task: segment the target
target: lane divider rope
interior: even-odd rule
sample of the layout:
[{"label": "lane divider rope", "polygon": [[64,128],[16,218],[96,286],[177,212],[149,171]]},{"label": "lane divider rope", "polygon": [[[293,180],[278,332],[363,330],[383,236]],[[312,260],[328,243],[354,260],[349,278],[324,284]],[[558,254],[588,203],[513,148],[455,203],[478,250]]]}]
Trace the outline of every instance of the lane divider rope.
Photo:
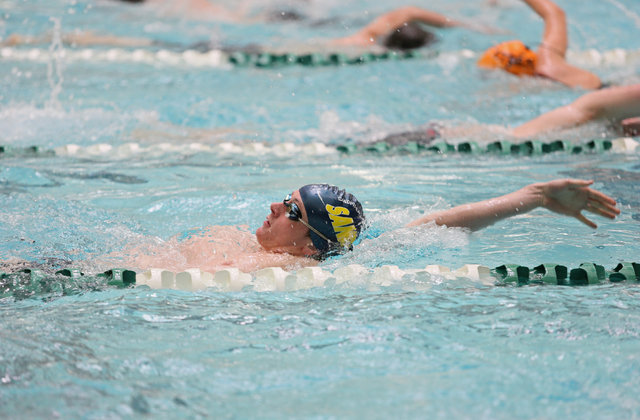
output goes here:
[{"label": "lane divider rope", "polygon": [[426,144],[411,141],[400,145],[393,146],[386,142],[379,142],[372,144],[360,144],[348,143],[335,146],[318,143],[312,143],[300,145],[288,142],[271,145],[260,143],[239,144],[228,142],[211,145],[196,143],[177,145],[165,143],[142,147],[137,143],[126,143],[116,147],[103,143],[84,147],[74,144],[68,144],[51,150],[35,146],[26,147],[0,146],[0,157],[28,157],[71,156],[86,158],[101,156],[124,159],[139,155],[160,156],[170,153],[177,153],[184,155],[208,152],[223,156],[232,155],[258,156],[262,155],[291,156],[302,154],[313,156],[328,155],[339,153],[346,155],[362,153],[381,155],[404,154],[447,154],[451,153],[470,154],[487,154],[527,156],[563,152],[572,154],[613,152],[618,153],[636,153],[640,150],[638,142],[631,137],[612,139],[594,139],[581,144],[574,144],[565,140],[557,140],[547,144],[536,140],[528,140],[521,143],[513,143],[504,140],[495,142],[482,146],[475,142],[464,142],[454,145],[443,141]]},{"label": "lane divider rope", "polygon": [[[292,65],[315,66],[332,66],[355,65],[375,62],[400,60],[416,58],[455,57],[462,59],[476,60],[481,53],[465,49],[455,51],[415,50],[407,52],[398,52],[392,51],[352,54],[336,52],[330,53],[317,52],[300,54],[263,52],[259,53],[249,53],[238,51],[230,53],[216,49],[205,52],[189,49],[180,52],[163,49],[156,51],[145,49],[134,49],[112,48],[108,49],[92,48],[66,49],[55,52],[56,56],[68,62],[78,61],[99,62],[125,62],[142,63],[150,65],[162,65],[225,68],[240,67],[271,68]],[[581,51],[575,50],[567,50],[567,59],[570,63],[582,66],[622,67],[640,59],[640,50],[628,50],[617,48],[611,50],[601,51],[590,49]],[[46,48],[7,47],[0,48],[0,59],[18,61],[49,62],[52,53]]]},{"label": "lane divider rope", "polygon": [[[39,269],[23,269],[12,273],[0,272],[0,297],[16,289],[26,284],[31,293],[64,293],[65,289],[84,282],[96,282],[117,288],[146,287],[153,289],[171,289],[187,291],[195,291],[211,288],[223,292],[257,291],[292,291],[308,289],[315,287],[330,287],[348,282],[352,286],[362,286],[375,289],[400,283],[406,290],[426,290],[444,280],[469,279],[489,286],[511,284],[520,286],[530,284],[544,284],[573,286],[599,284],[605,281],[635,283],[640,281],[640,263],[621,262],[610,270],[605,270],[604,266],[588,262],[572,269],[563,265],[547,263],[531,268],[516,264],[505,264],[492,269],[478,264],[467,264],[455,270],[439,265],[429,265],[421,269],[402,269],[392,265],[385,265],[371,269],[355,264],[340,268],[332,272],[316,267],[302,268],[293,273],[278,267],[272,267],[259,270],[253,274],[245,273],[236,268],[230,268],[211,273],[195,268],[176,273],[165,269],[153,268],[140,273],[121,268],[114,268],[100,274],[86,275],[76,268],[61,269],[50,275]],[[61,277],[68,279],[69,284],[54,280]],[[28,277],[21,285],[16,276]]]}]

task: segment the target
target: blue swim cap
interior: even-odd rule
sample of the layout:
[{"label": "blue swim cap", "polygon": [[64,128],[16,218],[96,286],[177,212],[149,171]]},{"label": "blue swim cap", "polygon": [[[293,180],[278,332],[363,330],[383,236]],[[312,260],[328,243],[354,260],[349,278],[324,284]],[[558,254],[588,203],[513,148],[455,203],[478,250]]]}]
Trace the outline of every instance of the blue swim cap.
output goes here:
[{"label": "blue swim cap", "polygon": [[358,237],[363,227],[365,219],[361,204],[354,196],[337,187],[326,184],[311,184],[300,188],[299,192],[307,214],[309,224],[328,238],[332,242],[328,242],[312,231],[310,233],[311,239],[321,258],[336,253],[352,249],[352,244]]}]

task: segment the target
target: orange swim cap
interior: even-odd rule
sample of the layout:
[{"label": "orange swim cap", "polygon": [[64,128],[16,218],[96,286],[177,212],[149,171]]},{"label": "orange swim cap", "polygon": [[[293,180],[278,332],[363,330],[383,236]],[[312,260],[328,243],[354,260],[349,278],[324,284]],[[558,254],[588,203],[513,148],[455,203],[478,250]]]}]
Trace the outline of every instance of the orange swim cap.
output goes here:
[{"label": "orange swim cap", "polygon": [[537,58],[536,54],[520,41],[516,40],[507,41],[493,47],[489,48],[477,62],[478,66],[488,68],[500,68],[517,75],[536,75],[535,68]]}]

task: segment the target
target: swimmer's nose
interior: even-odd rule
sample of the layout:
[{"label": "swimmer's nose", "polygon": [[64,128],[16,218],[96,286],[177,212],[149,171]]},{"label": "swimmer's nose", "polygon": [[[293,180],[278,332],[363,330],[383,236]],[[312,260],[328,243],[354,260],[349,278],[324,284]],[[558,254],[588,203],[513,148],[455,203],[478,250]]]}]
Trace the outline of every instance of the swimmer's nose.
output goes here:
[{"label": "swimmer's nose", "polygon": [[277,217],[282,212],[284,205],[282,202],[275,202],[270,205],[270,209],[273,214]]}]

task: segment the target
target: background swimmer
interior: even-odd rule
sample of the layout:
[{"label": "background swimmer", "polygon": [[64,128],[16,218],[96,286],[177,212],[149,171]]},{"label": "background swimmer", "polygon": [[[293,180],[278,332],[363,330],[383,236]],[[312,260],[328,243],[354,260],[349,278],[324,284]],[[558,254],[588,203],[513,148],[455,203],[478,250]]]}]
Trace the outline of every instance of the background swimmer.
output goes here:
[{"label": "background swimmer", "polygon": [[120,2],[150,5],[154,6],[160,14],[175,17],[176,15],[193,20],[213,20],[239,23],[247,17],[248,9],[248,5],[246,1],[234,1],[235,6],[233,10],[221,5],[205,0],[116,0]]},{"label": "background swimmer", "polygon": [[487,134],[492,140],[497,136],[504,136],[520,138],[528,138],[541,135],[563,129],[573,128],[597,120],[605,120],[609,122],[615,127],[619,127],[621,134],[631,136],[640,135],[640,84],[627,86],[613,87],[586,93],[571,103],[548,112],[514,128],[495,125],[483,125],[449,126],[430,123],[424,128],[418,131],[396,134],[392,134],[383,140],[393,144],[403,144],[409,141],[413,141],[423,144],[428,144],[440,137],[450,139],[455,139],[471,137],[477,140],[479,136]]},{"label": "background swimmer", "polygon": [[344,45],[364,47],[380,44],[390,49],[398,49],[403,50],[419,48],[433,43],[436,39],[435,35],[421,28],[419,24],[423,24],[439,28],[463,27],[484,32],[495,32],[495,29],[478,26],[452,19],[441,14],[413,6],[406,6],[386,13],[374,19],[371,23],[352,35],[332,41],[332,45]]},{"label": "background swimmer", "polygon": [[[580,125],[593,120],[607,120],[614,124],[618,125],[627,119],[640,115],[640,84],[628,86],[614,87],[586,93],[570,104],[553,110],[513,129],[513,135],[522,138],[536,135],[545,132]],[[632,124],[631,120],[627,124]]]},{"label": "background swimmer", "polygon": [[[346,48],[370,49],[379,45],[387,49],[408,50],[428,46],[437,40],[436,36],[422,28],[420,24],[441,28],[456,27],[463,27],[486,33],[496,33],[495,29],[455,20],[438,13],[411,6],[407,6],[384,14],[353,35],[333,40],[311,40],[305,44],[295,41],[275,48],[251,44],[248,48],[251,52],[270,51],[275,53],[290,52],[302,53],[300,52],[332,51]],[[129,47],[140,47],[155,46],[175,48],[180,46],[145,38],[122,37],[108,34],[104,35],[96,34],[90,31],[73,31],[75,32],[62,34],[62,43],[74,46],[86,46],[95,45]],[[166,3],[182,9],[187,8],[194,11],[202,10],[205,15],[226,16],[221,12],[215,12],[220,6],[211,5],[205,0],[194,0],[186,4],[165,0],[145,0],[150,2]],[[38,37],[13,34],[3,41],[0,45],[46,44],[51,42],[52,36],[48,34]],[[273,16],[281,16],[285,20],[301,20],[302,16],[293,16],[292,12],[271,12],[262,17],[267,20],[274,20]],[[204,41],[191,46],[182,46],[190,49],[203,50],[220,49],[221,45],[215,45],[208,41]],[[258,17],[254,19],[244,20],[244,23],[251,23],[262,19]],[[245,16],[246,12],[238,12],[238,16]],[[201,4],[203,2],[210,5],[211,9]]]},{"label": "background swimmer", "polygon": [[479,67],[492,68],[499,68],[518,75],[536,75],[549,78],[573,87],[581,87],[587,89],[599,89],[602,84],[598,76],[587,71],[571,65],[567,63],[565,57],[568,44],[567,25],[564,11],[550,0],[524,0],[544,21],[544,31],[542,41],[535,54],[520,41],[509,41],[498,45],[487,50],[478,62]]}]

